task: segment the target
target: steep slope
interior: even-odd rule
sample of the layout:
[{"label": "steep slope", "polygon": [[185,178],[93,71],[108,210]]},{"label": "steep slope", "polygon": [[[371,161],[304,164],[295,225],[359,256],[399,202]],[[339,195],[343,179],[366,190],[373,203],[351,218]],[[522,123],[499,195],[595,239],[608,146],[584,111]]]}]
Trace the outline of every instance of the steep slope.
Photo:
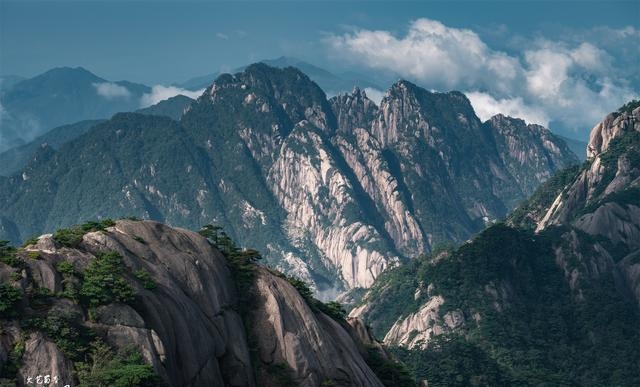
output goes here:
[{"label": "steep slope", "polygon": [[119,221],[90,224],[84,229],[62,230],[53,235],[44,235],[23,250],[13,251],[3,246],[0,268],[1,291],[0,378],[16,379],[18,386],[28,385],[27,378],[46,374],[63,384],[124,383],[137,386],[305,386],[383,386],[364,360],[357,332],[343,320],[335,320],[309,305],[292,285],[276,273],[249,263],[238,266],[197,233],[171,228],[155,222]]},{"label": "steep slope", "polygon": [[[384,160],[385,167],[367,165],[368,171],[388,171],[392,187],[384,197],[395,191],[399,201],[403,203],[399,213],[388,215],[398,220],[405,219],[421,229],[422,237],[416,238],[415,230],[401,240],[395,239],[396,244],[417,243],[418,248],[402,252],[409,255],[421,253],[434,245],[463,240],[490,222],[505,216],[507,212],[550,176],[552,172],[578,162],[561,140],[540,127],[526,126],[521,121],[504,117],[495,117],[483,125],[476,116],[467,98],[460,93],[431,93],[404,80],[392,86],[384,98],[380,108],[374,114],[364,102],[358,102],[357,90],[353,97],[332,99],[337,117],[354,117],[355,122],[340,118],[342,143],[349,142],[356,151],[364,145],[353,138],[373,138],[379,151],[369,162],[381,164],[376,159]],[[377,186],[383,191],[387,179],[384,175],[378,177]],[[528,162],[537,157],[545,159],[535,167],[530,167]],[[363,126],[362,119],[373,116],[370,126]],[[531,156],[514,162],[523,152],[530,152]],[[496,122],[504,122],[502,130],[496,128]],[[369,129],[367,135],[360,129]],[[360,133],[354,137],[349,133]]]},{"label": "steep slope", "polygon": [[99,77],[84,69],[63,67],[53,69],[33,78],[21,81],[3,92],[0,96],[0,102],[3,108],[2,127],[0,134],[0,152],[27,142],[55,127],[84,120],[107,118],[117,112],[137,109],[140,104],[140,97],[145,93],[150,92],[150,88],[143,85],[122,81],[118,82],[111,82]]},{"label": "steep slope", "polygon": [[581,168],[571,171],[568,177],[572,178],[567,185],[550,184],[542,189],[536,199],[518,209],[511,219],[513,224],[528,224],[540,231],[553,225],[570,224],[591,235],[604,237],[614,244],[619,244],[630,249],[640,248],[640,205],[638,201],[640,190],[640,108],[611,114],[592,129],[587,151],[589,159]]},{"label": "steep slope", "polygon": [[[551,179],[509,217],[507,224],[494,225],[460,248],[424,256],[382,275],[350,315],[362,317],[388,345],[397,346],[397,352],[419,377],[428,379],[430,385],[519,385],[634,386],[640,382],[637,365],[640,358],[640,314],[638,226],[640,222],[637,155],[640,148],[638,125],[639,108],[608,116],[593,129],[589,147],[591,158],[583,165],[564,171]],[[458,374],[458,382],[450,382]]]},{"label": "steep slope", "polygon": [[189,106],[194,102],[194,100],[183,95],[178,95],[162,101],[156,104],[136,111],[138,113],[159,116],[165,116],[177,121],[179,121],[184,113],[188,110]]},{"label": "steep slope", "polygon": [[[87,120],[68,125],[64,125],[50,130],[44,134],[23,145],[9,149],[4,152],[0,153],[0,175],[9,176],[22,170],[29,162],[38,149],[45,144],[56,150],[66,143],[79,137],[93,127],[105,120]],[[181,117],[191,104],[194,101],[186,96],[178,95],[143,109],[140,109],[135,112],[143,114],[169,117],[175,120],[180,120]]]},{"label": "steep slope", "polygon": [[[16,241],[85,219],[133,215],[193,228],[209,223],[218,223],[243,246],[255,246],[276,267],[310,282],[327,299],[354,287],[368,287],[385,268],[442,243],[462,241],[505,213],[555,170],[575,162],[575,158],[561,142],[539,127],[516,125],[507,132],[515,146],[499,148],[503,133],[479,122],[468,100],[460,93],[432,93],[404,81],[396,83],[388,93],[380,109],[359,90],[327,100],[323,91],[308,76],[293,68],[277,69],[258,63],[235,75],[221,75],[187,110],[180,121],[134,114],[119,114],[58,150],[43,149],[25,170],[0,188],[1,236]],[[526,148],[542,158],[534,168],[514,161]]]},{"label": "steep slope", "polygon": [[55,149],[59,149],[61,145],[76,138],[85,133],[94,126],[103,121],[101,120],[87,120],[68,125],[65,125],[55,128],[23,145],[12,148],[0,153],[0,175],[5,176],[9,176],[20,171],[27,165],[34,154],[36,154],[38,149],[45,144]]}]

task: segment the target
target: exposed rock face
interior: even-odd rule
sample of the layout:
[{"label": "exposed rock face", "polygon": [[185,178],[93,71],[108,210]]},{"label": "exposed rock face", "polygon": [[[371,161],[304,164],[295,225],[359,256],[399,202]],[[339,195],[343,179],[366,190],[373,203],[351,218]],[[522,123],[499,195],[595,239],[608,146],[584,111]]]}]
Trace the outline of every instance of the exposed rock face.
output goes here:
[{"label": "exposed rock face", "polygon": [[[255,287],[255,311],[250,322],[238,313],[237,289],[223,256],[198,234],[147,221],[118,221],[116,226],[103,231],[86,234],[78,250],[55,246],[50,235],[41,237],[36,244],[28,247],[28,253],[38,253],[40,259],[24,258],[28,266],[26,277],[14,284],[25,289],[35,286],[48,288],[54,294],[62,290],[62,277],[55,268],[62,261],[70,262],[81,273],[100,251],[117,251],[122,257],[126,267],[125,278],[135,290],[135,302],[128,304],[115,303],[97,307],[91,313],[92,319],[88,320],[86,310],[67,298],[55,298],[49,309],[36,311],[27,306],[27,314],[63,314],[94,331],[109,344],[119,348],[134,345],[161,378],[171,386],[260,386],[253,369],[281,363],[293,371],[294,379],[299,386],[318,386],[329,379],[346,386],[382,386],[359,353],[360,344],[347,329],[322,313],[312,311],[292,285],[265,269],[258,269]],[[23,377],[48,371],[67,383],[73,380],[73,364],[50,339],[34,332],[28,337],[18,376]],[[7,327],[0,336],[2,363],[24,331],[3,318],[2,324]],[[258,342],[259,363],[250,357],[245,325],[252,328],[251,336]],[[157,287],[150,290],[134,279],[132,274],[141,270],[147,271]],[[12,268],[0,262],[0,278],[6,283]],[[20,386],[27,379],[18,378]]]},{"label": "exposed rock face", "polygon": [[219,223],[239,244],[259,249],[273,266],[310,282],[322,297],[331,298],[346,289],[370,286],[379,273],[400,260],[428,252],[434,244],[463,241],[489,223],[500,218],[556,170],[576,161],[563,143],[542,129],[502,117],[482,124],[462,93],[432,93],[403,80],[392,86],[379,108],[360,89],[328,100],[322,90],[305,75],[294,68],[276,69],[258,63],[235,75],[223,74],[191,105],[179,123],[166,118],[121,113],[59,150],[33,161],[22,178],[15,176],[0,187],[0,237],[18,242],[30,236],[97,217],[117,217],[134,215],[195,229],[207,223]]},{"label": "exposed rock face", "polygon": [[[603,199],[607,196],[624,190],[630,187],[638,187],[640,183],[640,167],[632,163],[631,152],[637,152],[636,148],[630,147],[626,150],[624,145],[612,151],[616,153],[612,158],[610,152],[603,158],[613,140],[617,139],[637,137],[640,132],[640,108],[636,108],[632,113],[623,113],[619,115],[610,114],[600,123],[593,128],[591,133],[587,151],[588,156],[591,162],[589,167],[584,169],[572,185],[564,190],[556,199],[551,207],[538,222],[538,231],[550,225],[569,222],[574,219],[580,210]],[[582,220],[580,228],[589,229],[591,234],[606,232],[610,223],[603,227],[599,227],[592,223],[600,223]],[[597,219],[603,219],[602,209]],[[616,217],[614,213],[607,216]],[[633,242],[630,237],[628,241]],[[633,141],[629,140],[632,146]]]},{"label": "exposed rock face", "polygon": [[587,149],[587,158],[594,158],[607,150],[611,140],[627,132],[634,131],[640,131],[640,121],[638,118],[640,115],[640,108],[637,108],[630,113],[626,112],[621,114],[615,113],[610,114],[601,122],[596,125],[591,131]]},{"label": "exposed rock face", "polygon": [[[267,365],[285,364],[291,368],[295,381],[301,386],[317,386],[330,381],[339,386],[383,386],[368,367],[358,352],[358,346],[346,330],[335,321],[325,315],[314,313],[296,291],[286,280],[271,275],[265,270],[261,270],[257,278],[256,287],[260,298],[258,307],[253,313],[256,324],[252,326],[253,335],[257,337],[260,361]],[[262,381],[268,381],[269,377],[266,372],[260,375]]]},{"label": "exposed rock face", "polygon": [[303,251],[307,250],[310,255],[315,252],[308,247],[313,245],[323,258],[339,269],[339,273],[349,288],[358,286],[368,287],[393,257],[393,250],[383,250],[378,247],[383,238],[370,222],[362,221],[361,205],[357,200],[356,188],[339,166],[341,160],[337,160],[330,145],[323,140],[322,135],[302,125],[296,127],[284,143],[280,155],[269,176],[275,195],[288,213],[286,221],[287,231],[295,246]]},{"label": "exposed rock face", "polygon": [[30,377],[32,383],[36,385],[39,374],[43,378],[45,374],[57,376],[62,383],[70,383],[72,379],[72,364],[63,354],[54,343],[46,339],[39,333],[31,333],[25,343],[25,351],[22,359],[24,366],[20,368],[18,375],[19,385],[24,385]]},{"label": "exposed rock face", "polygon": [[384,342],[390,345],[401,345],[410,348],[426,346],[432,336],[443,334],[446,328],[441,319],[439,313],[439,308],[445,300],[440,296],[436,296],[432,298],[415,313],[395,322],[384,338]]},{"label": "exposed rock face", "polygon": [[538,125],[526,125],[524,121],[516,118],[506,117],[499,114],[488,120],[484,125],[490,129],[502,160],[506,168],[529,196],[539,185],[549,179],[554,172],[565,166],[579,163],[570,151],[567,145],[547,129]]}]

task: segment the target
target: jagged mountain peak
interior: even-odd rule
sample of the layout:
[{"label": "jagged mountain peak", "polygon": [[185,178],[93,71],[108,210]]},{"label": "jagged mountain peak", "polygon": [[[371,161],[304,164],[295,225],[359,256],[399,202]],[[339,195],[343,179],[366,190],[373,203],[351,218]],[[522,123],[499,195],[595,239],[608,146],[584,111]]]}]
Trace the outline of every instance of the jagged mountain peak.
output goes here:
[{"label": "jagged mountain peak", "polygon": [[499,113],[487,119],[487,122],[489,122],[497,124],[506,123],[515,124],[519,126],[526,126],[526,122],[522,119],[515,117],[508,116],[501,113]]},{"label": "jagged mountain peak", "polygon": [[351,93],[340,94],[330,99],[330,103],[338,122],[338,127],[342,133],[347,133],[356,128],[370,128],[371,125],[379,109],[374,102],[368,98],[365,91],[356,86]]},{"label": "jagged mountain peak", "polygon": [[640,106],[633,108],[630,103],[628,109],[621,108],[620,111],[609,114],[599,123],[592,129],[587,148],[587,156],[590,160],[599,155],[607,150],[610,143],[613,139],[631,131],[640,131]]},{"label": "jagged mountain peak", "polygon": [[[199,99],[197,103],[186,116],[193,115],[199,115],[212,109],[218,111],[218,117],[231,111],[245,110],[247,115],[255,115],[266,124],[264,129],[269,132],[275,131],[278,136],[286,136],[297,123],[303,120],[307,120],[328,134],[335,132],[337,126],[335,118],[325,94],[320,87],[299,70],[293,67],[281,68],[272,67],[263,63],[256,63],[247,67],[244,71],[233,74],[224,74],[218,77]],[[236,123],[221,129],[228,130],[236,130],[241,126],[248,127],[248,123]]]}]

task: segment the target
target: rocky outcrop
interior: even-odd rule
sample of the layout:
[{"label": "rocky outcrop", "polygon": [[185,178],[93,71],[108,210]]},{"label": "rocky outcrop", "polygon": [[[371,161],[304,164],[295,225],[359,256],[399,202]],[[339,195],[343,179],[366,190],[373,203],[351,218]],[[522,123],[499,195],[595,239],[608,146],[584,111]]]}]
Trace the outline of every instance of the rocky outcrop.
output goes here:
[{"label": "rocky outcrop", "polygon": [[638,118],[640,115],[640,108],[637,108],[631,112],[615,113],[609,114],[605,119],[592,128],[587,148],[587,157],[591,159],[596,157],[607,150],[612,139],[631,131],[640,131],[640,121]]},{"label": "rocky outcrop", "polygon": [[[73,323],[79,329],[86,327],[111,346],[121,348],[133,345],[155,372],[170,386],[262,386],[260,375],[254,375],[254,369],[268,370],[270,366],[282,365],[291,371],[295,385],[314,387],[328,381],[347,386],[382,386],[359,352],[359,344],[350,334],[349,330],[322,313],[311,309],[291,284],[264,268],[258,268],[251,302],[255,305],[251,317],[238,313],[238,290],[224,257],[207,240],[196,233],[166,226],[156,222],[123,220],[105,230],[86,234],[77,249],[61,247],[47,234],[20,254],[27,267],[21,279],[12,281],[14,269],[0,262],[0,278],[28,294],[32,288],[46,288],[53,297],[49,305],[35,307],[29,300],[22,313],[28,317],[57,316]],[[60,295],[69,280],[58,271],[62,262],[69,262],[77,272],[82,272],[104,251],[116,252],[122,256],[122,263],[126,269],[122,275],[134,291],[134,302],[125,303],[110,303],[96,307],[89,313],[84,306]],[[74,364],[46,331],[27,334],[14,320],[3,317],[0,338],[3,366],[8,354],[22,336],[27,336],[18,374],[18,384],[23,386],[26,377],[46,372],[70,383],[74,377]],[[154,286],[146,287],[134,274],[146,271]],[[250,357],[248,336],[257,342],[258,359]]]},{"label": "rocky outcrop", "polygon": [[264,269],[257,274],[256,289],[259,298],[257,307],[253,312],[252,335],[256,337],[259,348],[259,359],[267,368],[259,376],[265,385],[271,385],[268,367],[284,365],[290,370],[292,379],[300,386],[318,386],[324,383],[339,386],[382,386],[375,375],[368,367],[358,352],[359,348],[345,328],[326,315],[314,313],[294,288],[284,279],[271,275]]},{"label": "rocky outcrop", "polygon": [[47,339],[40,333],[31,333],[24,344],[24,353],[22,356],[22,361],[23,365],[18,372],[18,377],[19,385],[28,385],[40,383],[44,383],[48,375],[54,383],[57,379],[61,384],[69,384],[73,379],[72,369],[72,364],[54,343]]},{"label": "rocky outcrop", "polygon": [[[637,214],[640,209],[636,202],[627,200],[617,205],[603,202],[621,192],[640,187],[640,165],[633,161],[638,153],[638,139],[640,132],[640,108],[636,108],[632,113],[610,114],[600,123],[593,128],[587,151],[591,163],[583,169],[575,180],[558,195],[552,205],[537,222],[537,231],[542,230],[551,225],[572,223],[579,228],[592,235],[605,235],[616,243],[621,242],[637,247],[637,235],[640,225]],[[630,143],[626,145],[619,145],[614,149],[608,149],[613,140],[620,142],[626,140]]]}]

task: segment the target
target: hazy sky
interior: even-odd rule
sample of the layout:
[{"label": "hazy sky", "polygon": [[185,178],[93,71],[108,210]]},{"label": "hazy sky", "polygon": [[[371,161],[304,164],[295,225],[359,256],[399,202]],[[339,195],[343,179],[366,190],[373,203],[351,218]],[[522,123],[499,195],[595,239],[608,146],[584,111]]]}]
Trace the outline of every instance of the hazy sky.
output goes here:
[{"label": "hazy sky", "polygon": [[429,89],[443,90],[456,89],[466,92],[481,117],[491,115],[497,109],[535,122],[577,131],[577,137],[603,113],[619,106],[620,102],[637,95],[640,83],[640,1],[433,1],[411,2],[387,1],[237,1],[230,2],[174,1],[0,1],[0,74],[30,77],[57,66],[81,66],[108,80],[126,80],[153,85],[180,82],[192,77],[231,69],[252,62],[284,55],[296,57],[336,72],[351,70],[371,73],[392,71]]}]

